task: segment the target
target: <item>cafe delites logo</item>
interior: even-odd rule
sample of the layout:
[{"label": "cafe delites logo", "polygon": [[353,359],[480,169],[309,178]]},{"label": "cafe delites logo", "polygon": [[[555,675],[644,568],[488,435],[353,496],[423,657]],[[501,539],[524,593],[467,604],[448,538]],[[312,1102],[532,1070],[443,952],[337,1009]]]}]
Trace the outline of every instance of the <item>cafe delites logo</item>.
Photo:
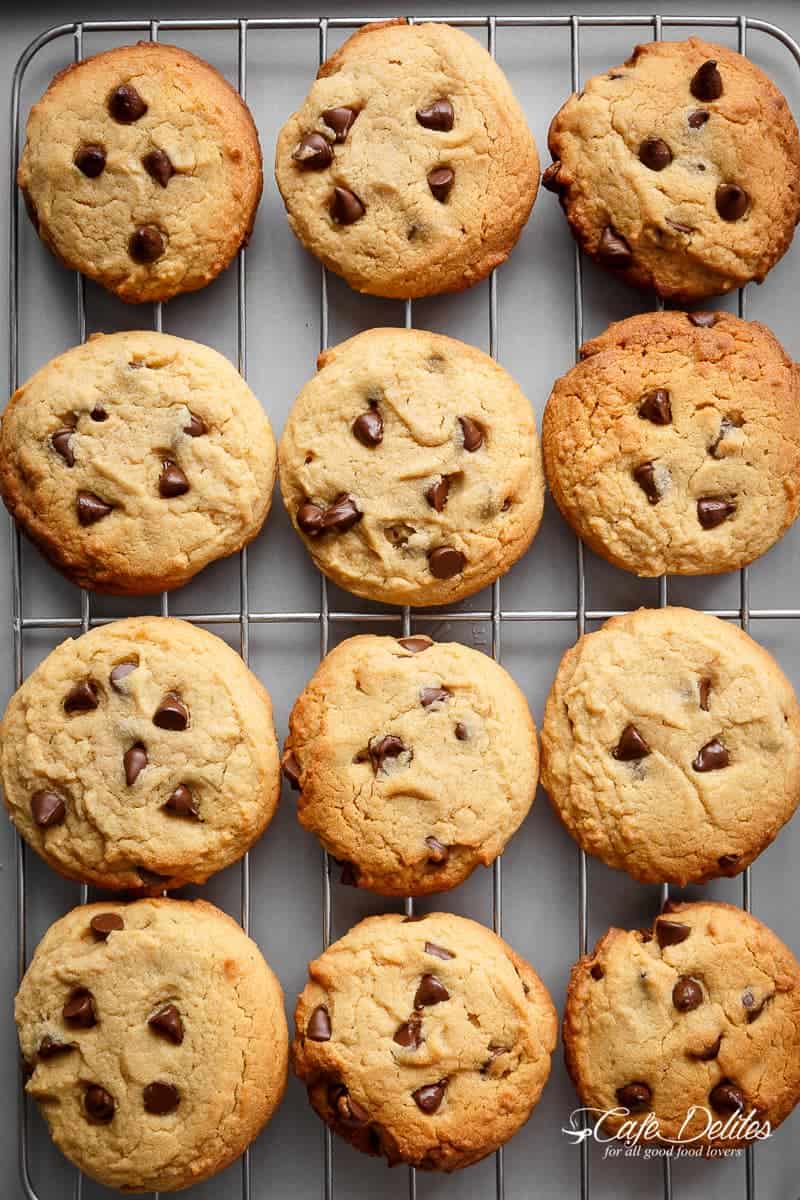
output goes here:
[{"label": "cafe delites logo", "polygon": [[772,1133],[770,1122],[760,1118],[756,1110],[741,1110],[723,1118],[705,1106],[691,1105],[677,1131],[670,1137],[662,1130],[658,1117],[653,1113],[632,1116],[631,1110],[622,1105],[606,1110],[588,1107],[577,1108],[571,1113],[568,1126],[561,1129],[577,1146],[591,1139],[604,1147],[603,1158],[634,1157],[647,1159],[660,1156],[710,1158],[737,1157],[749,1145],[768,1139]]}]

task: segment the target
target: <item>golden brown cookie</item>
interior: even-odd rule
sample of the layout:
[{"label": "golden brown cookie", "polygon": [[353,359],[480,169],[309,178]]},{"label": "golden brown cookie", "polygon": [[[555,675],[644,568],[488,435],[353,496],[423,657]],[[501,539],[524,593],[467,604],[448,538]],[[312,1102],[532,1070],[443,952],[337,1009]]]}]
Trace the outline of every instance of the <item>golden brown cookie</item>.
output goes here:
[{"label": "golden brown cookie", "polygon": [[285,124],[277,141],[275,172],[293,230],[305,247],[358,291],[390,297],[417,297],[460,290],[478,282],[507,258],[528,218],[538,187],[539,157],[525,118],[501,69],[472,36],[440,22],[409,25],[402,19],[365,26],[353,35],[323,65],[303,105]]},{"label": "golden brown cookie", "polygon": [[661,296],[688,303],[763,279],[788,248],[800,215],[800,136],[784,96],[752,61],[724,47],[692,38],[682,42],[664,41],[638,46],[628,62],[588,81],[581,92],[570,97],[552,121],[548,143],[554,162],[544,175],[544,185],[557,192],[576,240],[592,258],[635,286],[655,289]]},{"label": "golden brown cookie", "polygon": [[262,188],[262,161],[257,132],[249,110],[231,85],[211,65],[173,44],[144,42],[102,52],[59,73],[30,113],[18,178],[32,220],[42,240],[65,265],[79,271],[130,302],[162,300],[204,287],[228,266],[251,232]]},{"label": "golden brown cookie", "polygon": [[287,1072],[287,1031],[280,985],[256,946],[230,917],[204,901],[149,899],[126,904],[98,903],[77,907],[50,927],[37,948],[17,995],[15,1012],[22,1054],[32,1072],[25,1090],[38,1101],[57,1147],[86,1174],[107,1186],[130,1192],[180,1190],[219,1172],[239,1156],[273,1114],[284,1094]]},{"label": "golden brown cookie", "polygon": [[557,1018],[550,996],[533,968],[496,935],[473,921],[451,914],[438,913],[412,919],[390,914],[364,919],[309,966],[310,981],[298,999],[292,1061],[295,1072],[307,1086],[311,1106],[334,1131],[365,1153],[385,1156],[390,1164],[406,1162],[422,1168],[449,1171],[478,1161],[510,1139],[530,1116],[547,1081],[557,1034]]}]

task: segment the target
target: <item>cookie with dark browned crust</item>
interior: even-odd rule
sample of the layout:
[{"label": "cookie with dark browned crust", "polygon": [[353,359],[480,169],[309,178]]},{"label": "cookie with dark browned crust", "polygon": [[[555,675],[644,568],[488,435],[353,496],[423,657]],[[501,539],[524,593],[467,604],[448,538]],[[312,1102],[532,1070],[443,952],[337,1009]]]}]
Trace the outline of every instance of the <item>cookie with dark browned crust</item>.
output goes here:
[{"label": "cookie with dark browned crust", "polygon": [[549,146],[554,162],[544,175],[544,185],[558,193],[577,242],[595,260],[632,285],[654,289],[665,298],[687,302],[730,291],[752,280],[761,281],[789,247],[800,213],[800,138],[787,102],[773,82],[751,60],[723,47],[692,38],[682,42],[661,41],[637,47],[628,62],[588,81],[581,92],[570,97],[550,124]]}]

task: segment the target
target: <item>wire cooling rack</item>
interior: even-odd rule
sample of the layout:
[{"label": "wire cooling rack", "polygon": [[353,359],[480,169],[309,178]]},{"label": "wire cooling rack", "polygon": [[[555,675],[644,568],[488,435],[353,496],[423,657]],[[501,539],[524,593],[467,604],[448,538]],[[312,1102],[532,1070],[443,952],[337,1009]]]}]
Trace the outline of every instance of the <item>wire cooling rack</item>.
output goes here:
[{"label": "wire cooling rack", "polygon": [[[266,49],[262,38],[254,51],[250,35],[279,30],[317,30],[319,63],[327,57],[329,30],[355,30],[376,18],[230,18],[212,19],[136,19],[68,22],[47,30],[29,44],[16,63],[11,94],[10,186],[9,380],[12,393],[20,384],[20,202],[15,180],[21,145],[21,91],[28,67],[43,47],[59,39],[72,39],[75,62],[84,58],[84,34],[133,32],[157,41],[161,32],[219,31],[237,38],[238,90],[246,100],[248,54]],[[581,30],[588,27],[611,27],[635,31],[645,29],[658,41],[666,28],[705,27],[737,31],[739,52],[746,54],[749,29],[782,42],[800,68],[800,46],[786,31],[771,23],[747,16],[669,15],[558,15],[472,16],[408,18],[409,22],[444,21],[455,27],[485,30],[489,54],[495,58],[498,28],[562,28],[569,40],[572,91],[581,89]],[[250,603],[247,549],[239,554],[239,610],[181,614],[187,619],[203,625],[238,626],[240,654],[247,664],[252,624],[318,624],[320,657],[328,652],[332,623],[399,626],[406,637],[412,630],[410,608],[371,612],[332,611],[329,605],[327,581],[320,575],[319,608],[315,611],[253,611]],[[583,544],[576,540],[577,585],[573,608],[527,610],[502,608],[500,580],[492,584],[490,610],[415,612],[416,619],[491,624],[491,655],[499,662],[504,622],[575,621],[577,637],[584,635],[587,621],[606,620],[622,610],[587,610]],[[26,633],[37,629],[82,633],[113,618],[93,615],[91,593],[81,591],[81,616],[25,616],[20,533],[11,523],[14,687],[23,682]],[[739,572],[739,607],[703,610],[713,615],[738,621],[746,632],[754,621],[800,619],[800,608],[751,608],[748,568]],[[248,314],[246,252],[243,248],[236,264],[237,301],[236,357],[239,370],[246,378]],[[17,935],[19,975],[24,973],[28,955],[25,845],[17,839]],[[42,1200],[32,1181],[30,1166],[29,1102],[19,1103],[19,1164],[22,1187],[28,1200]],[[588,950],[589,895],[586,854],[578,850],[577,942],[580,955]],[[573,339],[576,358],[584,335],[582,257],[575,246],[573,273]],[[327,948],[332,935],[331,859],[322,855],[322,945]],[[488,352],[496,358],[499,332],[497,274],[488,281]],[[240,921],[246,932],[250,927],[251,878],[248,854],[240,866]],[[502,933],[502,859],[493,862],[492,923],[496,932]],[[322,1189],[324,1200],[334,1200],[331,1133],[324,1129]],[[327,348],[329,324],[327,272],[321,269],[319,297],[320,350]],[[86,282],[79,274],[75,279],[78,340],[86,341]],[[756,1200],[754,1148],[747,1146],[743,1167],[746,1200]],[[588,1145],[582,1142],[578,1193],[581,1200],[590,1200]],[[502,1148],[495,1155],[495,1200],[505,1200],[505,1180]],[[249,1151],[241,1159],[241,1200],[250,1200],[252,1192]],[[663,1200],[674,1200],[670,1158],[663,1158]],[[751,907],[750,867],[741,876],[741,902],[748,912]],[[408,1168],[408,1198],[417,1200],[416,1171]],[[659,579],[659,605],[668,604],[668,580]],[[75,1172],[73,1200],[82,1200],[83,1176]],[[153,329],[162,329],[162,305],[153,304]],[[413,302],[405,301],[405,326],[413,328]],[[738,291],[738,316],[745,316],[745,292]],[[161,594],[161,615],[169,615],[168,594]],[[413,898],[404,901],[406,914],[413,914]],[[662,903],[669,899],[669,885],[663,884]],[[87,901],[86,885],[81,888],[81,904]]]}]

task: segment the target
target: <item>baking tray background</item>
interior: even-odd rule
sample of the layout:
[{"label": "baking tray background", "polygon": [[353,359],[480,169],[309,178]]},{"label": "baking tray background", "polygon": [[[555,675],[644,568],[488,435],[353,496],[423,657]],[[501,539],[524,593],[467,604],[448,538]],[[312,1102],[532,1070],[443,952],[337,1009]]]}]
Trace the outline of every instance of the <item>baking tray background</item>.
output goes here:
[{"label": "baking tray background", "polygon": [[[320,270],[291,235],[270,172],[277,129],[303,98],[316,69],[319,43],[316,29],[249,32],[246,95],[259,129],[265,156],[265,192],[247,259],[247,373],[279,436],[291,401],[313,371],[320,338]],[[542,192],[518,248],[497,275],[497,357],[520,382],[540,416],[553,379],[574,362],[574,249],[555,197]],[[542,795],[502,859],[503,936],[538,969],[560,1009],[570,965],[578,953],[578,853]],[[285,788],[279,814],[250,857],[251,931],[282,980],[289,1009],[322,942],[323,859],[316,841],[296,824],[292,794]],[[575,540],[549,501],[543,526],[529,553],[501,583],[502,611],[562,611],[561,620],[501,622],[501,659],[528,695],[537,723],[560,656],[575,641],[578,586]],[[550,1082],[530,1124],[505,1148],[505,1195],[553,1200],[580,1194],[580,1153],[560,1131],[577,1103],[558,1050]],[[20,223],[20,379],[79,339],[75,278],[51,259],[24,218]],[[323,1132],[293,1078],[284,1104],[251,1152],[252,1197],[318,1197],[323,1189]],[[570,28],[496,29],[496,53],[527,113],[545,163],[548,120],[571,89]],[[318,612],[320,581],[276,497],[273,513],[249,554],[249,606],[254,613]],[[279,739],[284,737],[289,707],[319,662],[320,630],[316,623],[252,623],[249,662],[273,695]],[[800,850],[800,825],[796,820],[752,868],[752,909],[799,951],[798,881],[792,869]],[[163,306],[163,330],[207,343],[237,361],[237,281],[234,267],[206,290]],[[652,919],[661,893],[589,861],[589,945],[612,923],[635,927]],[[796,292],[800,251],[793,249],[761,287],[747,290],[747,316],[767,322],[793,356],[800,359]],[[414,302],[412,322],[489,349],[489,282],[461,295]],[[410,1195],[408,1172],[364,1157],[333,1140],[334,1196],[392,1200]],[[794,608],[798,601],[800,533],[796,529],[749,571],[752,609]],[[405,324],[405,305],[356,295],[334,276],[328,276],[329,343],[372,326]],[[586,609],[600,612],[659,604],[658,581],[638,581],[585,552]],[[794,1200],[799,1193],[796,1113],[755,1156],[758,1200]],[[27,546],[23,547],[24,616],[81,618],[81,596]],[[663,1196],[661,1162],[604,1162],[595,1146],[590,1153],[590,1195],[597,1200]],[[236,557],[205,570],[191,585],[170,595],[170,614],[239,612],[239,561]],[[654,306],[652,297],[635,293],[583,262],[584,337],[595,335],[610,321]],[[744,1159],[722,1163],[677,1162],[671,1171],[674,1200],[712,1200],[745,1195]],[[79,900],[79,890],[27,855],[27,920],[29,950],[56,916]],[[73,1195],[75,1173],[52,1146],[36,1111],[31,1112],[31,1174],[41,1200]],[[583,79],[624,59],[636,41],[652,38],[651,28],[582,28],[580,38]],[[493,1158],[451,1177],[417,1173],[418,1200],[489,1198],[496,1194]],[[23,1196],[16,1168],[14,1128],[17,1054],[10,1016],[0,1027],[8,1115],[3,1132],[2,1195]],[[669,581],[668,602],[738,613],[741,601],[739,576]],[[153,327],[152,306],[127,306],[87,284],[86,331]],[[455,892],[417,902],[417,911],[444,908],[492,924],[492,871],[481,871]],[[800,116],[800,75],[787,49],[761,33],[750,32],[747,51],[772,75]],[[800,687],[800,628],[795,620],[752,620],[751,633],[773,653]],[[161,33],[201,55],[237,83],[238,33]],[[339,884],[332,876],[332,937],[337,937],[361,916],[401,906]],[[25,77],[22,118],[56,71],[73,59],[72,38],[62,38],[38,51]],[[4,998],[14,991],[13,910],[15,841],[3,822],[0,835],[7,922]],[[492,622],[421,620],[411,615],[414,629],[491,651]],[[187,889],[239,915],[240,870],[234,866],[201,889]],[[160,611],[159,596],[137,601],[92,597],[91,617]],[[25,671],[30,671],[69,630],[25,630]],[[187,1194],[227,1200],[241,1195],[241,1169],[238,1165]],[[741,879],[684,891],[742,903]],[[329,587],[331,611],[387,612]],[[84,56],[143,35],[84,35]],[[694,31],[736,48],[739,31],[728,28]],[[745,9],[794,31],[788,4],[782,12]],[[461,605],[464,612],[491,612],[489,590]],[[332,621],[331,645],[363,627]],[[212,625],[212,630],[239,648],[239,626]],[[11,690],[10,625],[6,622],[4,686]],[[542,15],[565,6],[531,4],[514,9]],[[84,1198],[116,1195],[84,1180]],[[129,6],[93,16],[143,15]],[[330,29],[329,51],[348,34]],[[42,20],[25,28],[31,37],[49,23]],[[25,44],[15,35],[10,64]],[[59,6],[58,20],[82,16]],[[687,36],[685,29],[666,28],[665,37]],[[486,27],[471,31],[486,44]],[[719,303],[736,311],[736,296]]]}]

